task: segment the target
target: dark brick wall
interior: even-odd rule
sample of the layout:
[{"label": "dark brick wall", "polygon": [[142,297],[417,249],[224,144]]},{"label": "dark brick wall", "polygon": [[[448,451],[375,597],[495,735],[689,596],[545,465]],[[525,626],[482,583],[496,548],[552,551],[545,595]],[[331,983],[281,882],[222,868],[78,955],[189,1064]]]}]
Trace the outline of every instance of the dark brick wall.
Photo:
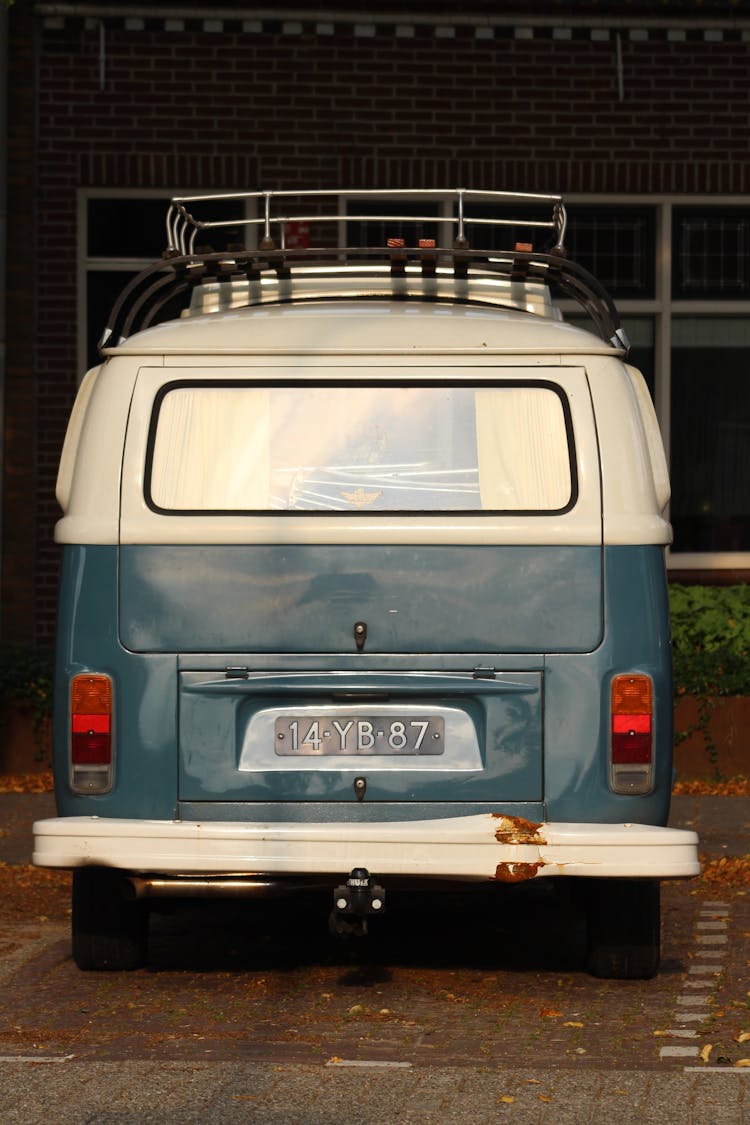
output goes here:
[{"label": "dark brick wall", "polygon": [[[57,557],[52,541],[54,475],[76,377],[76,190],[81,187],[195,189],[470,186],[480,188],[574,192],[750,193],[749,137],[750,44],[741,37],[750,20],[745,14],[716,41],[697,28],[676,42],[661,28],[638,40],[621,28],[623,99],[619,96],[616,37],[593,41],[590,28],[576,27],[568,39],[554,38],[550,28],[536,30],[532,38],[518,38],[512,27],[497,30],[493,39],[477,38],[474,27],[458,27],[453,38],[437,37],[434,25],[417,26],[413,37],[398,37],[393,26],[375,27],[375,35],[355,35],[353,28],[335,23],[332,34],[320,34],[306,21],[301,34],[282,34],[281,25],[264,23],[262,32],[243,31],[238,20],[216,33],[189,19],[181,30],[166,30],[163,19],[129,31],[121,19],[105,21],[103,47],[98,24],[69,18],[52,28],[37,23],[38,85],[36,120],[33,113],[34,33],[29,0],[19,0],[11,13],[11,147],[12,227],[10,304],[15,309],[6,401],[3,631],[7,639],[31,632],[38,641],[50,638]],[[29,178],[29,154],[36,143],[36,186]],[[35,277],[24,248],[35,244],[38,264]]]},{"label": "dark brick wall", "polygon": [[35,594],[37,531],[37,501],[36,422],[38,398],[36,371],[36,309],[34,295],[36,228],[35,199],[36,178],[35,147],[36,125],[35,102],[35,48],[34,23],[29,5],[20,5],[13,18],[13,36],[9,46],[8,75],[7,288],[6,310],[7,340],[4,400],[2,550],[2,601],[0,605],[0,624],[4,639],[29,644],[35,639],[36,617]]}]

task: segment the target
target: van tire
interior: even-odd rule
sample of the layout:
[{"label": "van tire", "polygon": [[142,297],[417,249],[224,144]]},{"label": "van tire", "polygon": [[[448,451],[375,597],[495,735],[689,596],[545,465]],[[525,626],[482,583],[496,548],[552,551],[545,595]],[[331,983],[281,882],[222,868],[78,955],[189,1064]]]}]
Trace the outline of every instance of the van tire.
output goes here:
[{"label": "van tire", "polygon": [[660,957],[660,886],[657,880],[617,879],[607,880],[585,879],[583,889],[587,929],[587,970],[595,977],[609,979],[651,979],[658,972]]},{"label": "van tire", "polygon": [[147,956],[148,928],[148,912],[144,903],[126,898],[124,881],[119,873],[105,869],[91,868],[78,868],[73,871],[72,905],[72,946],[73,958],[78,968],[85,971],[112,971],[133,970],[144,966]]}]

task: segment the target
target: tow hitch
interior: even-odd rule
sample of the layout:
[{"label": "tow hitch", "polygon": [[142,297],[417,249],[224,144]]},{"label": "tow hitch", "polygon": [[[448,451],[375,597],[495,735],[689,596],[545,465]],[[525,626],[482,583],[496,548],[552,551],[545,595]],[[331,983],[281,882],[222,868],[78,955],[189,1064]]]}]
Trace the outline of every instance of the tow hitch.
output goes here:
[{"label": "tow hitch", "polygon": [[385,910],[385,891],[382,887],[374,883],[371,874],[363,867],[352,870],[345,884],[336,887],[334,891],[334,904],[329,920],[329,926],[332,933],[338,936],[365,936],[368,931],[368,916],[383,914]]}]

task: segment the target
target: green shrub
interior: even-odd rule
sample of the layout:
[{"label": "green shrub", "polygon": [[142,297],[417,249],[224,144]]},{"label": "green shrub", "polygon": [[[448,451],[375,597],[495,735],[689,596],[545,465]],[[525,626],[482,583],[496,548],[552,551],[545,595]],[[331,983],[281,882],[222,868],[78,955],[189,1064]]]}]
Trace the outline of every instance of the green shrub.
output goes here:
[{"label": "green shrub", "polygon": [[671,584],[669,590],[673,645],[675,695],[750,695],[750,585],[719,586],[688,586]]},{"label": "green shrub", "polygon": [[672,631],[675,698],[688,694],[696,698],[698,720],[687,729],[674,731],[677,745],[696,732],[702,737],[708,759],[716,767],[718,752],[711,733],[710,725],[716,696],[750,695],[750,585],[718,586],[685,586],[671,583],[669,590]]},{"label": "green shrub", "polygon": [[39,731],[43,721],[51,715],[53,687],[53,654],[46,650],[27,647],[1,645],[0,650],[0,707],[15,705],[30,714],[35,731]]}]

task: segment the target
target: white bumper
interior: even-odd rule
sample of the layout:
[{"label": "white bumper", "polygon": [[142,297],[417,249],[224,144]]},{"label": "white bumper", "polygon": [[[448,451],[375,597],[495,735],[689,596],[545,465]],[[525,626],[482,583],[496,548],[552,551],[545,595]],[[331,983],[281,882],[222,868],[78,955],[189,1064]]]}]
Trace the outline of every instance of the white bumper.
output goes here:
[{"label": "white bumper", "polygon": [[71,868],[88,865],[112,867],[127,871],[168,875],[275,874],[298,875],[343,874],[361,866],[381,877],[392,875],[479,879],[517,882],[541,876],[637,877],[663,878],[695,876],[700,870],[697,852],[698,838],[695,832],[636,824],[534,823],[519,818],[483,813],[457,818],[385,823],[292,823],[192,822],[66,817],[38,821],[34,826],[34,863],[40,866]]}]

